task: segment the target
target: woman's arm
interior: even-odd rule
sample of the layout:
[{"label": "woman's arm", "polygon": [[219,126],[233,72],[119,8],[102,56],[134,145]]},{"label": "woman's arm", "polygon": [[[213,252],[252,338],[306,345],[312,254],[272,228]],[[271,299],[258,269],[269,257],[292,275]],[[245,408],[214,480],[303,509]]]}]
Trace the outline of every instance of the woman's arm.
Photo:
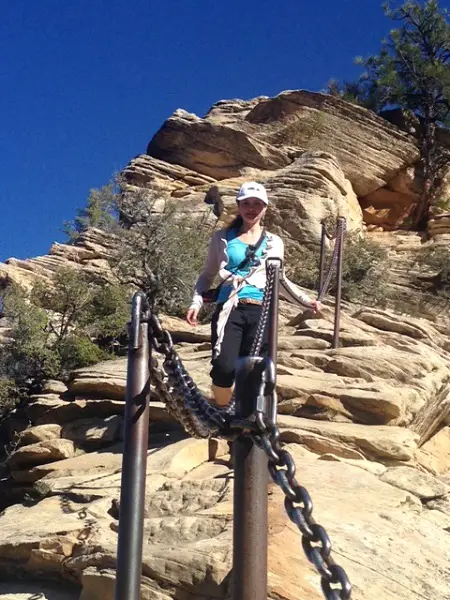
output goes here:
[{"label": "woman's arm", "polygon": [[317,301],[310,298],[310,296],[305,293],[295,284],[289,280],[285,274],[283,269],[280,279],[280,296],[287,300],[306,307],[316,309],[317,307]]},{"label": "woman's arm", "polygon": [[218,231],[213,234],[208,250],[208,253],[206,261],[204,265],[203,270],[196,283],[190,308],[200,309],[202,307],[203,303],[202,293],[210,289],[213,282],[220,268],[220,248],[222,235],[222,231]]}]

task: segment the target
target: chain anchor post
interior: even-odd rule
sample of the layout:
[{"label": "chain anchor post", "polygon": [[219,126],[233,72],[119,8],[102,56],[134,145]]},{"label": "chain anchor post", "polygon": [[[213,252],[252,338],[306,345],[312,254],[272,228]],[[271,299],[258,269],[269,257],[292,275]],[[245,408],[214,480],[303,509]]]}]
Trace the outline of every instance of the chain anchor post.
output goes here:
[{"label": "chain anchor post", "polygon": [[[234,461],[234,513],[233,536],[233,594],[233,600],[267,600],[267,556],[268,534],[268,478],[267,459],[263,450],[256,446],[250,436],[240,435],[233,441]],[[235,386],[236,408],[236,416],[243,419],[251,417],[257,409],[266,408],[261,392],[262,374],[260,366],[263,360],[258,357],[241,358],[237,369]]]},{"label": "chain anchor post", "polygon": [[318,294],[320,294],[323,287],[324,280],[325,260],[326,244],[327,234],[326,223],[324,219],[321,224],[321,231],[320,254],[319,267],[318,290]]},{"label": "chain anchor post", "polygon": [[138,292],[133,296],[129,337],[127,377],[121,486],[118,543],[115,590],[115,600],[139,600],[141,579],[145,490],[148,441],[150,382],[149,366],[151,358],[151,347],[148,334],[150,311],[149,303],[143,292]]},{"label": "chain anchor post", "polygon": [[337,232],[336,244],[338,244],[337,264],[336,271],[336,290],[335,303],[334,326],[332,345],[333,350],[339,348],[340,326],[341,300],[342,296],[343,257],[343,252],[345,235],[346,221],[345,217],[338,217]]}]

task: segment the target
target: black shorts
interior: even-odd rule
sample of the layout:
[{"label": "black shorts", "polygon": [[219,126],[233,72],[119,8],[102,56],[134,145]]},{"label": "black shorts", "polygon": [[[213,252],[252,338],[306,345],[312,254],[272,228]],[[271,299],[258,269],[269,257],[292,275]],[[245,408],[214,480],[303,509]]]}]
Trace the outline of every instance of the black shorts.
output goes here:
[{"label": "black shorts", "polygon": [[[234,384],[236,362],[239,357],[249,356],[251,348],[257,329],[262,307],[260,305],[248,304],[238,304],[231,312],[226,323],[220,353],[218,357],[212,360],[212,369],[210,373],[213,384],[219,387],[230,387]],[[219,304],[212,318],[211,326],[212,349],[217,341],[217,321],[221,308]],[[268,327],[264,333],[260,356],[266,355],[268,348]]]}]

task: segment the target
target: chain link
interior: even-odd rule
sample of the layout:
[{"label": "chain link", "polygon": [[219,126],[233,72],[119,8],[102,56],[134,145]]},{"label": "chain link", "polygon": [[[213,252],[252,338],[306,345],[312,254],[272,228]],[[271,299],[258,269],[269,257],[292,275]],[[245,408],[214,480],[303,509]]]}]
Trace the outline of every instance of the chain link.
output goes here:
[{"label": "chain link", "polygon": [[171,414],[180,421],[187,432],[194,437],[205,438],[221,433],[224,437],[229,436],[229,421],[230,411],[215,407],[204,397],[188,373],[175,349],[169,332],[163,328],[157,316],[152,313],[149,324],[149,332],[152,344],[156,351],[164,355],[163,369],[159,367],[156,358],[152,357],[152,362],[150,366],[151,376]]},{"label": "chain link", "polygon": [[260,317],[252,346],[250,352],[250,356],[259,356],[260,354],[269,315],[270,308],[273,291],[276,270],[274,264],[268,263],[267,262],[266,281]]}]

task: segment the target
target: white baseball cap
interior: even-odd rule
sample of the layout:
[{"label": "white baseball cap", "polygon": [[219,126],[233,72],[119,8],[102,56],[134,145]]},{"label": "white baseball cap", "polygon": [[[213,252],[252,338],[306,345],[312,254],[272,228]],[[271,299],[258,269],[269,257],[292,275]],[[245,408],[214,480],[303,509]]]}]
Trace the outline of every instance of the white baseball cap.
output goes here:
[{"label": "white baseball cap", "polygon": [[242,184],[242,185],[236,197],[236,201],[239,202],[248,198],[256,198],[268,205],[269,201],[268,199],[267,192],[264,186],[256,182],[246,182]]}]

